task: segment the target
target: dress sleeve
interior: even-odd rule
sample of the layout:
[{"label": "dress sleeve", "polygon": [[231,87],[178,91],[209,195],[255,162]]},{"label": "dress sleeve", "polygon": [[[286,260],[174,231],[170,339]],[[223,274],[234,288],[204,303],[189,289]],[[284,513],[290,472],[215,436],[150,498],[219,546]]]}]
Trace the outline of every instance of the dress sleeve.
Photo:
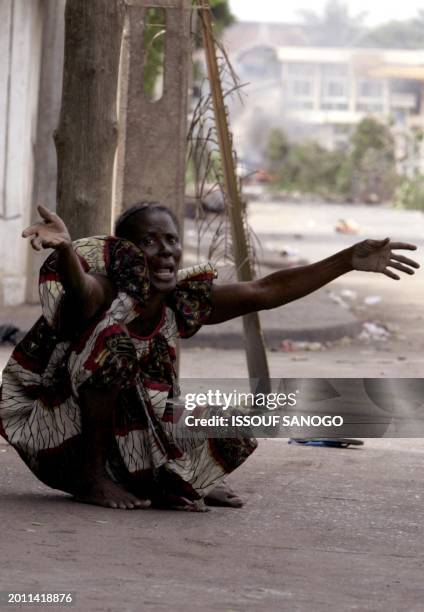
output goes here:
[{"label": "dress sleeve", "polygon": [[178,275],[177,289],[173,292],[171,300],[171,307],[175,314],[176,322],[179,336],[183,338],[188,338],[194,335],[209,318],[212,310],[212,301],[211,296],[213,281],[217,276],[217,272],[215,268],[212,264],[209,263],[181,270]]},{"label": "dress sleeve", "polygon": [[[126,240],[108,236],[100,236],[81,239],[73,242],[73,247],[78,256],[85,272],[107,276],[115,286],[118,293],[123,292],[134,298],[140,309],[144,306],[149,294],[149,277],[144,255],[135,245]],[[60,303],[65,293],[58,267],[58,254],[55,250],[44,263],[40,270],[39,291],[43,315],[51,327],[55,327],[58,320]]]}]

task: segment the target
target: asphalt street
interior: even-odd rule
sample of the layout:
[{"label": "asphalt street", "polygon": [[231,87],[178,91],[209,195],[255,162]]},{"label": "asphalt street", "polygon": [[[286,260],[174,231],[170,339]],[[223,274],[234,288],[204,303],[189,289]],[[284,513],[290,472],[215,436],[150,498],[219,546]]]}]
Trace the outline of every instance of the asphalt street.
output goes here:
[{"label": "asphalt street", "polygon": [[[81,505],[37,482],[12,448],[0,441],[0,499],[1,543],[0,590],[4,593],[72,593],[74,611],[137,611],[142,610],[303,611],[422,612],[424,597],[423,465],[424,439],[366,439],[363,448],[346,450],[287,445],[287,439],[261,440],[258,451],[228,481],[246,501],[243,509],[214,509],[206,515],[153,510],[128,512]],[[391,329],[389,337],[347,340],[321,347],[319,351],[274,349],[269,355],[271,374],[276,377],[421,377],[424,370],[423,331],[424,272],[397,283],[381,277],[353,273],[332,284],[331,291],[338,295],[345,289],[355,293],[348,311],[359,320],[379,323]],[[419,213],[356,207],[256,204],[251,209],[252,221],[270,251],[282,245],[297,249],[304,256],[313,261],[362,238],[387,235],[424,245],[423,216]],[[193,347],[182,349],[181,378],[190,379],[244,378],[247,372],[241,342],[239,348]],[[2,316],[24,328],[38,314],[33,308],[3,310]],[[333,228],[338,218],[354,218],[362,228],[357,236],[338,235]],[[33,609],[33,605],[14,606],[3,603],[0,609]],[[5,363],[11,348],[1,347],[0,366]],[[371,304],[364,303],[369,296],[381,298]],[[319,320],[319,311],[311,305],[313,316]],[[52,605],[48,609],[67,609]],[[422,250],[416,257],[422,262]]]}]

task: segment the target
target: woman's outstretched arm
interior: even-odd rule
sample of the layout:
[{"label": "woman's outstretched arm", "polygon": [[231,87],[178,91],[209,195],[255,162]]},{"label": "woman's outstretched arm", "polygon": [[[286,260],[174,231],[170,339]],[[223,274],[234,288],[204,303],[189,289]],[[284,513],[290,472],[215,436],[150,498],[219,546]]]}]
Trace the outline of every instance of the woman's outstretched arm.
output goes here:
[{"label": "woman's outstretched arm", "polygon": [[393,250],[416,250],[416,246],[408,243],[392,242],[388,238],[382,241],[366,240],[337,253],[326,259],[310,265],[278,271],[261,279],[250,282],[214,286],[212,292],[213,307],[211,316],[207,324],[216,324],[252,312],[278,307],[303,297],[316,290],[349,271],[358,270],[381,273],[395,280],[401,279],[391,268],[409,274],[414,274],[414,270],[420,267],[418,263],[402,255],[395,254]]},{"label": "woman's outstretched arm", "polygon": [[89,319],[107,303],[111,301],[113,290],[111,283],[104,277],[86,273],[83,268],[79,259],[73,248],[71,238],[65,224],[60,217],[43,206],[39,206],[38,211],[42,220],[25,229],[21,235],[25,238],[31,238],[31,246],[38,251],[44,249],[51,248],[57,251],[61,279],[68,302],[68,308],[74,307],[73,316],[85,320]]}]

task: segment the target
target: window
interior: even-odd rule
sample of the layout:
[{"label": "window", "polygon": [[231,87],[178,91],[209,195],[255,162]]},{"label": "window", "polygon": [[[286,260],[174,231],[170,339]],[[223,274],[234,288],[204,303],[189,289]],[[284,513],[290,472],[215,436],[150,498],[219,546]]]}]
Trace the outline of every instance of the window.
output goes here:
[{"label": "window", "polygon": [[364,79],[360,79],[358,83],[358,94],[360,98],[378,98],[376,99],[382,98],[383,94],[383,86],[381,81],[372,80]]},{"label": "window", "polygon": [[325,97],[346,97],[346,85],[344,82],[336,81],[329,81],[324,84],[323,89]]},{"label": "window", "polygon": [[375,79],[358,79],[358,97],[357,110],[363,112],[382,113],[384,109],[383,100],[384,89],[383,88],[383,82]]},{"label": "window", "polygon": [[294,80],[292,83],[292,91],[295,97],[308,97],[312,96],[312,85],[313,85],[312,81],[298,80]]},{"label": "window", "polygon": [[284,87],[286,95],[286,102],[288,107],[295,110],[311,110],[313,107],[314,85],[315,65],[313,64],[298,62],[284,64],[284,73],[286,78],[284,80]]},{"label": "window", "polygon": [[310,63],[298,62],[286,63],[287,74],[292,77],[313,77],[315,72],[315,65]]},{"label": "window", "polygon": [[349,89],[348,66],[343,64],[323,64],[321,68],[322,83],[321,88],[321,108],[325,110],[347,110],[349,102]]}]

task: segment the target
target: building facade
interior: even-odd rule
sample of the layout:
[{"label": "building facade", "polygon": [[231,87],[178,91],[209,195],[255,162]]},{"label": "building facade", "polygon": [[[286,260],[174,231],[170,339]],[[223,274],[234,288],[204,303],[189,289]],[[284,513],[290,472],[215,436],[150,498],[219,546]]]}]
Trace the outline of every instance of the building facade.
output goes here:
[{"label": "building facade", "polygon": [[[275,28],[267,39],[267,28],[258,24],[256,34],[242,44],[239,25],[233,45],[231,30],[227,34],[230,57],[242,82],[247,83],[243,104],[233,103],[231,108],[235,134],[240,144],[240,155],[253,163],[258,163],[265,133],[273,127],[282,127],[292,139],[313,139],[329,150],[346,147],[350,136],[360,120],[367,116],[372,116],[390,126],[395,139],[399,171],[408,176],[424,171],[424,149],[422,143],[424,128],[424,50],[405,50],[342,48],[316,48],[304,46],[285,46],[276,44]],[[282,40],[288,34],[281,30]]]}]

